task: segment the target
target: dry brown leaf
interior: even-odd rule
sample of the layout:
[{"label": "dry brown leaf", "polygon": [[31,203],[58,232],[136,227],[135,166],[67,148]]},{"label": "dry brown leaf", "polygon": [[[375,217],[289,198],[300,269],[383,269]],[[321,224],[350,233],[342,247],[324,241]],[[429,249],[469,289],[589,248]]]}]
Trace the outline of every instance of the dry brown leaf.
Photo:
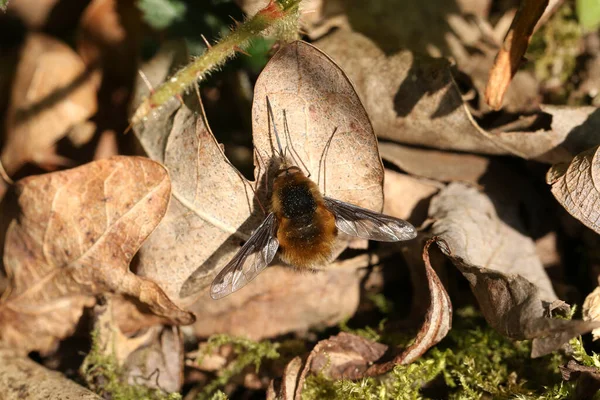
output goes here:
[{"label": "dry brown leaf", "polygon": [[533,132],[505,132],[493,133],[487,132],[477,125],[464,102],[451,72],[449,63],[443,60],[415,56],[405,50],[388,56],[367,38],[359,34],[340,30],[318,41],[316,45],[336,61],[354,83],[379,137],[403,143],[442,149],[491,154],[509,154],[550,163],[568,160],[578,153],[599,142],[600,122],[594,113],[597,109],[593,107],[566,107],[542,106],[542,110],[552,116],[551,130],[540,130]]},{"label": "dry brown leaf", "polygon": [[296,400],[296,391],[301,391],[304,381],[300,379],[301,372],[303,363],[301,358],[297,356],[290,361],[286,366],[278,388],[276,390],[274,380],[272,380],[267,391],[267,400]]},{"label": "dry brown leaf", "polygon": [[4,257],[4,266],[11,279],[11,286],[0,304],[0,339],[3,345],[17,348],[24,352],[35,350],[42,352],[50,352],[59,340],[71,334],[85,307],[94,305],[96,295],[106,292],[114,292],[132,297],[158,315],[175,324],[188,324],[194,321],[193,316],[177,307],[153,281],[139,277],[129,271],[128,266],[139,247],[160,221],[167,210],[170,194],[170,184],[167,172],[160,164],[141,157],[117,157],[107,160],[98,161],[71,170],[26,178],[17,183],[19,214],[10,224],[6,238]]},{"label": "dry brown leaf", "polygon": [[409,147],[390,142],[384,142],[379,145],[381,155],[383,159],[391,162],[399,168],[410,174],[443,182],[461,181],[475,183],[486,173],[490,162],[488,158],[471,154],[452,153],[433,150]]},{"label": "dry brown leaf", "polygon": [[591,330],[596,324],[582,321],[569,321],[549,318],[549,305],[558,299],[536,253],[533,241],[505,223],[498,215],[491,200],[474,188],[458,183],[452,183],[431,200],[429,215],[436,220],[432,226],[432,233],[447,241],[448,247],[441,247],[442,251],[450,258],[468,280],[488,323],[499,332],[513,339],[533,339],[532,356],[540,356],[555,350],[572,337]]},{"label": "dry brown leaf", "polygon": [[0,350],[0,392],[3,399],[66,399],[101,400],[101,397],[81,386],[57,371],[52,371],[38,364],[27,357],[17,352],[6,349]]},{"label": "dry brown leaf", "polygon": [[57,162],[56,158],[52,155],[52,146],[74,126],[86,120],[96,112],[97,105],[96,96],[99,81],[86,67],[78,55],[66,45],[56,39],[40,34],[30,34],[25,42],[13,85],[11,95],[11,102],[7,113],[5,126],[7,134],[0,156],[1,161],[8,174],[12,175],[27,162],[42,164]]},{"label": "dry brown leaf", "polygon": [[309,372],[323,374],[332,379],[356,379],[383,374],[392,370],[395,365],[412,363],[446,336],[451,327],[452,315],[452,306],[447,292],[431,266],[429,258],[429,246],[437,239],[429,239],[423,248],[422,259],[428,283],[430,299],[425,320],[414,341],[410,346],[400,351],[391,360],[377,363],[390,349],[385,345],[377,343],[356,335],[344,332],[325,340],[320,341],[313,349],[307,359],[299,378],[295,378],[297,385],[295,398],[300,400],[304,380]]},{"label": "dry brown leaf", "polygon": [[[324,271],[316,275],[297,273],[289,268],[270,268],[261,275],[278,276],[277,280],[261,278],[229,298],[215,302],[210,299],[206,290],[217,272],[227,263],[264,217],[258,202],[268,206],[265,183],[267,163],[271,158],[276,141],[270,133],[265,100],[268,95],[275,113],[276,123],[283,133],[283,109],[285,111],[295,158],[300,158],[312,174],[312,179],[323,187],[325,169],[318,166],[324,147],[336,127],[337,131],[327,156],[327,195],[371,209],[381,210],[383,170],[371,126],[358,97],[343,72],[322,53],[306,43],[296,42],[279,51],[264,69],[256,83],[253,110],[254,145],[258,154],[256,176],[258,184],[256,199],[252,189],[257,184],[244,180],[228,162],[201,115],[201,108],[193,96],[186,100],[192,109],[173,101],[159,111],[163,117],[149,119],[135,129],[144,149],[151,157],[164,163],[170,169],[173,186],[173,199],[165,219],[141,250],[138,271],[158,282],[171,297],[181,296],[180,304],[196,303],[193,308],[204,321],[196,326],[199,332],[236,330],[255,337],[306,328],[315,324],[333,324],[354,311],[358,300],[358,285],[360,274],[355,271],[344,272]],[[314,292],[332,293],[330,303],[318,303]],[[293,303],[287,293],[291,290],[298,290],[293,304],[288,311],[278,302]],[[273,320],[275,313],[281,317],[278,323]],[[346,244],[340,240],[338,252]],[[205,320],[212,313],[216,319]]]},{"label": "dry brown leaf", "polygon": [[[582,307],[582,311],[583,319],[587,321],[600,321],[600,286],[598,286],[589,294],[587,296]],[[592,332],[593,340],[598,340],[600,337],[600,329],[594,329]]]},{"label": "dry brown leaf", "polygon": [[565,381],[577,381],[577,387],[573,398],[578,399],[592,399],[600,389],[600,369],[594,366],[585,366],[580,364],[574,360],[570,360],[567,364],[559,367],[562,376]]},{"label": "dry brown leaf", "polygon": [[384,355],[388,348],[386,345],[374,342],[359,336],[344,332],[342,332],[337,335],[325,340],[320,341],[311,352],[306,362],[306,368],[315,373],[320,373],[332,379],[359,379],[364,377],[370,366]]},{"label": "dry brown leaf", "polygon": [[[195,334],[202,337],[207,337],[213,334],[226,332],[238,336],[244,336],[257,340],[276,336],[287,332],[304,331],[311,326],[325,327],[333,325],[355,313],[360,299],[360,280],[364,275],[364,271],[333,264],[330,271],[308,272],[297,272],[285,267],[276,266],[268,268],[256,278],[253,284],[248,285],[234,294],[218,301],[198,302],[190,308],[195,314],[199,323],[194,325]],[[359,257],[360,266],[365,267],[369,265],[368,257]]]},{"label": "dry brown leaf", "polygon": [[118,155],[118,146],[117,133],[112,130],[104,130],[100,135],[94,154],[94,160],[97,160],[109,158]]},{"label": "dry brown leaf", "polygon": [[156,326],[149,331],[152,332],[151,340],[146,346],[136,349],[128,358],[124,364],[124,368],[127,372],[128,379],[128,383],[134,385],[141,385],[171,393],[180,391],[183,383],[183,339],[179,327],[173,326]]},{"label": "dry brown leaf", "polygon": [[512,24],[504,40],[503,46],[498,53],[494,65],[491,70],[485,93],[486,102],[490,105],[491,108],[497,110],[501,108],[504,95],[512,78],[521,64],[524,55],[528,47],[530,38],[538,21],[542,16],[548,4],[548,0],[530,0],[521,2]]},{"label": "dry brown leaf", "polygon": [[[132,385],[140,385],[155,389],[160,389],[166,392],[178,392],[183,382],[183,339],[178,327],[157,325],[128,337],[120,329],[118,322],[121,317],[118,313],[122,308],[114,307],[117,303],[125,301],[117,296],[107,296],[105,303],[94,307],[94,330],[96,334],[97,348],[100,353],[115,359],[117,365],[123,373],[122,380]],[[97,384],[102,385],[102,381]]]},{"label": "dry brown leaf", "polygon": [[600,178],[600,158],[599,151],[600,147],[596,146],[575,156],[569,164],[565,163],[554,165],[548,172],[546,178],[547,183],[552,185],[552,192],[554,196],[565,209],[572,215],[594,231],[600,234],[600,216],[598,206],[600,199],[600,188],[598,183]]},{"label": "dry brown leaf", "polygon": [[39,30],[44,27],[52,11],[59,1],[60,0],[22,0],[18,1],[12,1],[8,2],[8,12],[17,15],[21,21],[32,30]]},{"label": "dry brown leaf", "polygon": [[388,215],[407,220],[417,227],[426,220],[427,214],[428,200],[445,185],[433,181],[417,178],[387,169],[385,170],[384,191],[384,195],[385,199],[383,212]]}]

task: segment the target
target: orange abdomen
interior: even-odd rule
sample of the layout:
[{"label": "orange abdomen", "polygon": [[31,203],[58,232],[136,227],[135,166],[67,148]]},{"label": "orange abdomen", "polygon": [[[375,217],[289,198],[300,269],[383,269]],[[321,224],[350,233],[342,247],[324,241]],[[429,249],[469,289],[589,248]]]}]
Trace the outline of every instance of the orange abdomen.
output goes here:
[{"label": "orange abdomen", "polygon": [[329,262],[337,233],[335,222],[335,216],[325,207],[323,198],[316,184],[308,178],[296,166],[284,171],[274,180],[274,184],[271,207],[277,218],[278,225],[277,238],[279,242],[280,256],[283,261],[294,266],[309,268]]},{"label": "orange abdomen", "polygon": [[312,216],[293,218],[281,218],[277,232],[277,237],[280,244],[280,255],[283,261],[297,267],[311,268],[329,262],[332,254],[333,247],[337,233],[337,229],[335,225],[335,217],[324,205],[319,204]]}]

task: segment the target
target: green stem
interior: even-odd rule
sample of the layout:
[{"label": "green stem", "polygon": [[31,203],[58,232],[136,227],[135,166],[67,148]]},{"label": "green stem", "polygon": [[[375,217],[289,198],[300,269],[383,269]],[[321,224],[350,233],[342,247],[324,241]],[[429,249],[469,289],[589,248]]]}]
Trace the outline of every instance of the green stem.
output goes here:
[{"label": "green stem", "polygon": [[210,71],[215,70],[235,55],[237,51],[247,48],[253,39],[270,31],[274,28],[279,39],[287,39],[297,35],[297,25],[299,16],[298,7],[300,0],[280,0],[271,2],[254,16],[238,26],[216,44],[208,48],[206,52],[179,71],[155,90],[153,94],[144,100],[137,109],[132,118],[132,124],[136,124],[146,117],[152,109],[159,107],[164,104],[171,98],[186,91],[195,81],[204,79]]}]

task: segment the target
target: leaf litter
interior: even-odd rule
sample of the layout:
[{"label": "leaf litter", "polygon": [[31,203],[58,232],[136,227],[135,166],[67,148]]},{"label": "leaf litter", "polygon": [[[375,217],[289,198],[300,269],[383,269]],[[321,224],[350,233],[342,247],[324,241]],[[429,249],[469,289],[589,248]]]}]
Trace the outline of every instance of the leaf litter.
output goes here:
[{"label": "leaf litter", "polygon": [[194,321],[193,315],[177,307],[155,282],[137,276],[129,271],[128,264],[144,240],[154,229],[165,213],[169,202],[170,182],[166,170],[159,164],[144,158],[120,156],[92,163],[75,169],[27,178],[16,183],[18,215],[10,224],[5,239],[4,265],[11,282],[0,303],[0,320],[3,328],[0,333],[2,343],[25,352],[36,350],[45,353],[53,351],[60,340],[72,334],[85,308],[95,305],[97,293],[114,292],[132,297],[169,322],[177,324],[188,324]]},{"label": "leaf litter", "polygon": [[[241,290],[239,295],[223,299],[219,303],[207,302],[207,289],[215,275],[235,253],[264,216],[260,207],[268,204],[268,189],[273,172],[270,163],[277,145],[267,120],[266,99],[267,95],[275,111],[275,124],[283,131],[285,120],[290,129],[284,140],[294,156],[328,195],[366,208],[381,209],[383,169],[376,150],[376,141],[369,121],[354,90],[342,71],[321,52],[302,42],[296,42],[277,53],[265,68],[255,86],[252,121],[257,175],[254,182],[247,182],[227,160],[206,124],[201,107],[192,94],[188,101],[195,103],[195,112],[177,102],[170,103],[177,111],[165,108],[158,112],[174,116],[169,135],[165,138],[162,128],[166,122],[159,117],[156,124],[153,119],[134,129],[147,153],[169,167],[173,186],[173,200],[164,220],[140,251],[138,273],[156,280],[172,298],[180,298],[179,302],[192,308],[198,316],[197,332],[202,335],[223,332],[248,335],[256,339],[308,328],[315,325],[330,325],[353,313],[358,303],[360,273],[355,270],[331,269],[315,274],[300,274],[287,268],[271,267],[252,284]],[[321,164],[324,148],[336,126],[338,130],[327,153],[326,167]],[[308,292],[323,292],[321,297],[299,295]],[[340,239],[337,252],[341,252],[346,244]],[[274,303],[279,304],[278,311],[271,310]],[[207,191],[206,187],[219,189]]]},{"label": "leaf litter", "polygon": [[[121,63],[123,45],[139,49],[142,34],[130,7],[118,7],[112,2],[93,2],[76,24],[84,33],[75,53],[62,43],[50,1],[28,26],[41,26],[47,18],[46,34],[28,34],[12,87],[7,120],[41,99],[40,113],[24,119],[25,130],[7,122],[2,151],[3,191],[9,188],[3,211],[4,268],[8,276],[0,275],[0,343],[20,354],[7,363],[33,371],[47,371],[36,364],[23,364],[22,354],[35,350],[46,365],[55,368],[68,341],[87,335],[86,317],[96,320],[91,355],[96,354],[94,367],[81,370],[87,386],[106,397],[177,397],[183,383],[188,395],[235,397],[250,390],[267,390],[267,398],[360,398],[398,394],[439,398],[532,395],[558,399],[592,390],[598,366],[575,336],[597,327],[596,292],[590,293],[583,307],[584,321],[577,320],[562,299],[578,305],[597,281],[593,240],[597,134],[595,65],[597,33],[570,37],[569,42],[585,43],[560,56],[558,23],[571,15],[552,1],[542,16],[490,1],[462,1],[431,8],[431,4],[390,0],[361,4],[350,1],[303,1],[303,27],[318,50],[305,43],[279,44],[263,57],[272,59],[255,82],[242,57],[212,77],[203,77],[200,91],[210,103],[208,118],[195,92],[176,95],[133,127],[144,153],[157,162],[131,157],[108,158],[72,170],[20,180],[13,188],[10,177],[32,175],[31,164],[54,168],[137,151],[131,136],[120,135],[135,59]],[[214,303],[205,293],[213,277],[261,221],[269,197],[270,164],[275,146],[266,115],[266,95],[272,100],[277,128],[286,131],[284,143],[329,195],[421,224],[419,240],[399,246],[338,242],[340,259],[319,273],[301,274],[281,265],[272,266],[237,294]],[[224,155],[224,146],[238,146],[233,101],[247,101],[254,85],[252,124],[255,151],[242,146],[253,158],[254,180],[243,178]],[[156,88],[189,59],[179,44],[159,46],[171,56],[154,58],[141,74],[132,110],[151,92],[142,81]],[[73,71],[83,74],[81,88],[62,95],[67,80],[30,80],[29,73],[46,75],[61,59],[70,60]],[[106,226],[109,203],[98,187],[114,189],[114,199],[131,198],[133,185],[139,196],[117,213],[114,229]],[[465,304],[475,303],[495,333],[483,326],[464,328]],[[544,59],[536,60],[539,48],[521,59],[535,23],[543,28]],[[154,189],[141,187],[138,163],[156,175],[154,202],[139,200]],[[217,350],[197,367],[189,353],[184,367],[182,332],[186,347]],[[433,252],[435,272],[422,248],[431,236],[437,236],[441,252]],[[38,40],[57,50],[56,63],[37,61],[48,56],[30,43]],[[278,11],[267,1],[238,2],[245,9]],[[227,124],[215,123],[217,140],[208,126],[215,113],[228,113]],[[485,86],[491,68],[504,74],[503,84]],[[534,369],[540,376],[527,375],[527,354],[542,356]],[[335,127],[339,127],[324,165],[320,162],[325,144]],[[225,332],[267,342],[218,335],[203,343],[206,336]],[[115,261],[100,249],[125,249]],[[89,226],[97,244],[86,245],[84,228]],[[244,91],[230,95],[232,83],[247,82]],[[547,175],[548,188],[538,184],[548,167],[538,163],[554,164]],[[82,113],[65,113],[76,101],[83,103]],[[98,92],[97,72],[111,81]],[[521,5],[543,10],[542,1]],[[99,71],[83,71],[100,59]],[[558,362],[566,382],[558,385]],[[49,93],[57,100],[47,105],[43,97]],[[181,9],[183,21],[192,9]],[[567,105],[556,101],[563,92]],[[82,261],[72,254],[89,254]]]}]

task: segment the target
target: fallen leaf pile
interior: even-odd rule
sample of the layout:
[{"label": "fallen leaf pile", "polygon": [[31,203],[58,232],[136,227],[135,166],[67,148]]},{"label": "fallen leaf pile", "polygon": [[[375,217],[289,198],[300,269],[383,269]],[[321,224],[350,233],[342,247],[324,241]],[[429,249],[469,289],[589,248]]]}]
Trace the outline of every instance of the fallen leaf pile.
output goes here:
[{"label": "fallen leaf pile", "polygon": [[[599,388],[600,362],[596,340],[600,335],[600,164],[599,160],[600,22],[578,21],[591,5],[545,0],[506,2],[491,0],[458,1],[254,0],[188,2],[164,0],[65,2],[0,1],[0,238],[0,392],[11,398],[248,398],[257,395],[272,399],[396,398],[589,398]],[[300,272],[275,257],[273,263],[242,289],[216,301],[209,296],[210,284],[271,211],[271,196],[280,148],[327,196],[409,221],[419,230],[415,240],[397,243],[374,243],[337,235],[331,264]],[[193,59],[198,69],[181,68]]]}]

